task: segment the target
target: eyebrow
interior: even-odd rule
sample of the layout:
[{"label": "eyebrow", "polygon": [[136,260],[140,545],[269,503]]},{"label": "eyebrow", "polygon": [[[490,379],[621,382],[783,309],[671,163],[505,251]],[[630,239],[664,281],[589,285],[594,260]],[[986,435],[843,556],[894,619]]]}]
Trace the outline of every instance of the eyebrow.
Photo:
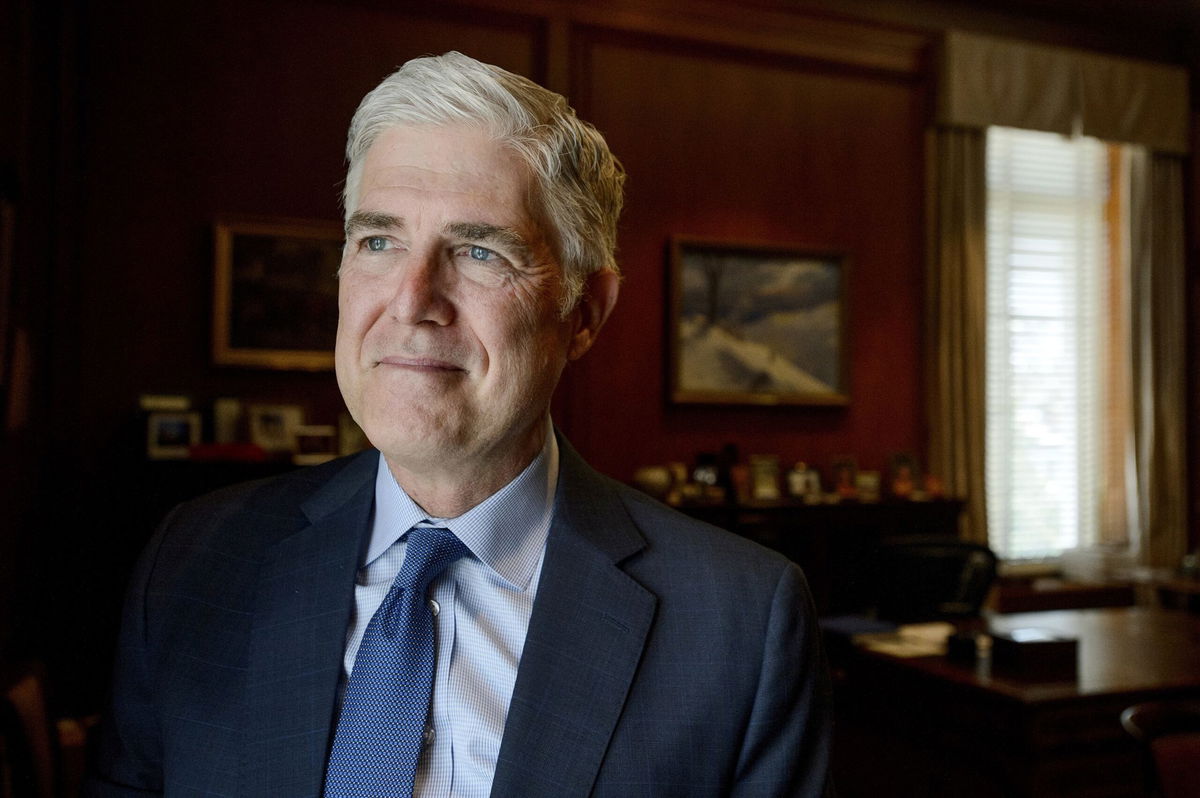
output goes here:
[{"label": "eyebrow", "polygon": [[353,234],[365,230],[383,230],[402,229],[405,225],[403,219],[386,213],[369,211],[355,211],[345,222],[345,234],[347,239],[351,238]]},{"label": "eyebrow", "polygon": [[[479,222],[451,222],[442,229],[444,234],[471,241],[501,245],[523,256],[531,251],[531,246],[525,236],[513,228]],[[348,240],[355,234],[367,230],[403,230],[406,226],[404,218],[376,211],[356,211],[345,222],[345,235]]]},{"label": "eyebrow", "polygon": [[531,248],[525,237],[512,228],[482,223],[459,222],[446,225],[444,229],[445,233],[471,241],[499,244],[522,255],[527,254]]}]

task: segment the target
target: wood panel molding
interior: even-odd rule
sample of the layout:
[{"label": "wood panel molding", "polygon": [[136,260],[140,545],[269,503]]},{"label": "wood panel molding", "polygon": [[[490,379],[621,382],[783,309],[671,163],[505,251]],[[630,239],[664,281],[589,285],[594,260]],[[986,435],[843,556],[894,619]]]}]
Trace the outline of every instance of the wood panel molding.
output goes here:
[{"label": "wood panel molding", "polygon": [[[665,0],[615,0],[600,5],[582,0],[529,0],[520,6],[523,13],[545,18],[551,24],[604,29],[634,35],[658,37],[877,72],[904,78],[914,78],[922,74],[931,40],[929,33],[903,28],[851,21],[831,16],[696,0],[669,2]],[[462,0],[467,7],[512,12],[512,0]]]}]

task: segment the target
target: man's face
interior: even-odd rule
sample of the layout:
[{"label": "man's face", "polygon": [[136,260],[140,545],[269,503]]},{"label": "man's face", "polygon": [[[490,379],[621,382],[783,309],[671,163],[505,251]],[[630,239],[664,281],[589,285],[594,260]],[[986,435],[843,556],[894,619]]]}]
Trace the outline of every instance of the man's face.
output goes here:
[{"label": "man's face", "polygon": [[552,393],[567,359],[578,355],[579,310],[562,319],[557,306],[562,288],[561,269],[530,207],[532,183],[527,168],[508,151],[472,126],[404,126],[393,127],[380,135],[365,155],[355,213],[350,217],[340,279],[336,366],[339,385],[351,414],[391,463],[410,470],[444,469],[462,461],[473,465],[516,457],[528,462],[542,439],[542,426]]}]

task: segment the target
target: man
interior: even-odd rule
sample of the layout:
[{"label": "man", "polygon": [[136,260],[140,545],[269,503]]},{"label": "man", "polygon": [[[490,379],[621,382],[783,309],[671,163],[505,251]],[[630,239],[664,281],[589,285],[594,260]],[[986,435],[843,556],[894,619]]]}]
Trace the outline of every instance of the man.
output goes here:
[{"label": "man", "polygon": [[613,796],[815,796],[827,793],[829,761],[829,695],[808,590],[797,566],[748,542],[685,518],[590,470],[551,426],[549,400],[565,364],[587,352],[617,300],[618,278],[613,255],[624,173],[595,129],[577,119],[561,97],[501,70],[454,53],[410,62],[367,95],[351,123],[336,358],[338,383],[351,412],[378,451],[197,499],[167,517],[135,574],[121,639],[113,702],[91,795],[355,796]]}]

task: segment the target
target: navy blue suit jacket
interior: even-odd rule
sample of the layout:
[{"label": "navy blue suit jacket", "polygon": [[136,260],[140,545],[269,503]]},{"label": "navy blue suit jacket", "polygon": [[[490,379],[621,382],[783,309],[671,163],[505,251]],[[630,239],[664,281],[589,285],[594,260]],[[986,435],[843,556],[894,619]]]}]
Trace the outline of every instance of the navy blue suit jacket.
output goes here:
[{"label": "navy blue suit jacket", "polygon": [[[563,440],[559,483],[544,565],[497,763],[492,796],[512,798],[770,796],[828,795],[831,702],[818,632],[804,576],[795,564],[750,542],[687,518],[591,470]],[[168,516],[138,566],[124,615],[112,703],[89,796],[228,796],[297,798],[320,796],[355,577],[373,501],[376,454],[371,452],[262,482],[231,488],[181,506]]]}]

